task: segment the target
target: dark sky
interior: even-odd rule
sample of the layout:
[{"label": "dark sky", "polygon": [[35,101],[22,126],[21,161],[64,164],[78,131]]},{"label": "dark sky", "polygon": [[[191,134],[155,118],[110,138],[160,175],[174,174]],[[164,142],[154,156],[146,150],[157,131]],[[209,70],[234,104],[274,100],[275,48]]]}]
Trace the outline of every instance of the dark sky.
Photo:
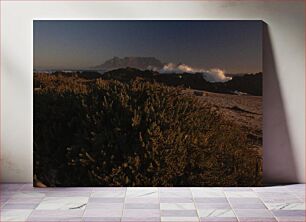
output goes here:
[{"label": "dark sky", "polygon": [[188,21],[118,21],[56,21],[36,20],[34,23],[34,68],[54,69],[53,68],[73,69],[90,67],[98,65],[115,56],[119,57],[132,56],[150,56],[158,58],[163,62],[183,63],[194,67],[203,69],[216,68],[224,69],[227,73],[257,72],[262,70],[262,21]]}]

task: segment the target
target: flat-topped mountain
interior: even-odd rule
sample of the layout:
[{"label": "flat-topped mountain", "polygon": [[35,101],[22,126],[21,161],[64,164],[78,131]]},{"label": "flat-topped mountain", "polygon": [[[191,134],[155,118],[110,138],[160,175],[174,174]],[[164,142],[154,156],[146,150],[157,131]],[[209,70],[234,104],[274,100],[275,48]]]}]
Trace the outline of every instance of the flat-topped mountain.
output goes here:
[{"label": "flat-topped mountain", "polygon": [[164,64],[159,60],[153,57],[127,57],[121,58],[117,57],[113,57],[113,58],[106,61],[102,64],[95,67],[94,68],[98,69],[107,70],[111,70],[120,68],[124,68],[128,67],[135,68],[143,70],[147,69],[151,69],[158,70],[162,68]]}]

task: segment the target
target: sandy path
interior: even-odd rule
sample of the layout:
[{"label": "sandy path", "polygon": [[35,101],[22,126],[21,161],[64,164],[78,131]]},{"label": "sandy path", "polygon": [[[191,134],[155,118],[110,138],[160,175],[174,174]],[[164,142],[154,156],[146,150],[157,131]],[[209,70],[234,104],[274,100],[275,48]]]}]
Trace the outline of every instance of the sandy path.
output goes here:
[{"label": "sandy path", "polygon": [[[198,98],[210,103],[217,107],[224,116],[226,118],[234,122],[240,126],[248,133],[248,137],[252,142],[258,146],[262,147],[262,122],[263,118],[262,111],[262,96],[240,95],[236,95],[216,93],[189,89],[184,92],[195,95],[195,92],[200,92],[196,94]],[[203,95],[200,95],[202,91]]]}]

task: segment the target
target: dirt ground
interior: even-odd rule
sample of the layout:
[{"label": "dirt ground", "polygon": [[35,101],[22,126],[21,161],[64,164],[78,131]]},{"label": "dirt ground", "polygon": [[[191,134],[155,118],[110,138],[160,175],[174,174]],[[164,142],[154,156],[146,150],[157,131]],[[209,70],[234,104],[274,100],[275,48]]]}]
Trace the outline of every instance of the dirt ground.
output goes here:
[{"label": "dirt ground", "polygon": [[237,95],[217,93],[189,89],[185,91],[186,93],[196,95],[198,98],[210,103],[214,106],[217,107],[224,117],[234,122],[240,126],[246,132],[248,132],[248,138],[257,148],[262,148],[262,122],[263,118],[262,111],[262,96],[242,95]]}]

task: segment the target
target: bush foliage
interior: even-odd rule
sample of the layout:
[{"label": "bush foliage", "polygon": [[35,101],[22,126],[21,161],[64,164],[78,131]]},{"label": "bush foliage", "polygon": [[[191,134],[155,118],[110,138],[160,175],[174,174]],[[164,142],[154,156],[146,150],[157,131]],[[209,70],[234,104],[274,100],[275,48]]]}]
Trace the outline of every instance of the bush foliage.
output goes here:
[{"label": "bush foliage", "polygon": [[196,96],[185,95],[180,87],[171,87],[137,78],[127,82],[122,82],[115,80],[87,80],[76,77],[54,76],[43,74],[35,74],[34,79],[34,146],[34,170],[35,178],[48,186],[249,186],[260,185],[261,179],[261,154],[247,142],[246,134],[233,123],[226,120],[218,110],[209,104],[198,101]]}]

